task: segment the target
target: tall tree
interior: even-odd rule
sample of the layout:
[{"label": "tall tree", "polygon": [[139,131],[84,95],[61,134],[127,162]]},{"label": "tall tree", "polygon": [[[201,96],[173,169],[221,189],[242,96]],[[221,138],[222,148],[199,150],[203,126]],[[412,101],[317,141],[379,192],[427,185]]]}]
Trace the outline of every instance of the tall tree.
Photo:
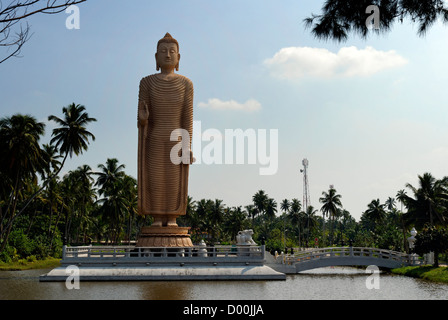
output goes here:
[{"label": "tall tree", "polygon": [[256,209],[258,214],[264,214],[266,210],[268,198],[268,196],[265,192],[264,190],[259,190],[252,198],[253,203]]},{"label": "tall tree", "polygon": [[240,206],[236,207],[226,209],[226,215],[224,221],[224,230],[229,234],[231,241],[234,241],[239,231],[245,230],[248,227],[249,221],[247,218],[247,216]]},{"label": "tall tree", "polygon": [[99,172],[94,172],[98,177],[95,186],[99,186],[99,194],[101,195],[105,194],[106,196],[109,192],[113,192],[113,190],[116,186],[117,181],[118,181],[125,176],[124,170],[126,165],[119,163],[118,159],[114,158],[107,158],[105,165],[101,164],[98,164]]},{"label": "tall tree", "polygon": [[280,209],[285,213],[283,214],[287,214],[289,211],[291,205],[288,199],[283,199],[280,205]]},{"label": "tall tree", "polygon": [[370,220],[374,225],[382,223],[385,219],[386,215],[386,210],[385,212],[384,207],[385,205],[381,204],[379,199],[374,199],[368,204],[368,208],[365,212],[365,214],[366,218]]},{"label": "tall tree", "polygon": [[330,39],[338,41],[346,41],[350,32],[358,34],[363,38],[367,37],[369,33],[369,29],[366,24],[369,17],[377,11],[378,27],[375,31],[379,33],[386,33],[390,31],[394,23],[398,21],[402,22],[407,18],[418,25],[417,32],[419,36],[425,35],[428,29],[440,18],[446,24],[448,21],[448,7],[443,0],[350,0],[326,0],[323,5],[321,14],[312,14],[304,20],[305,26],[311,29],[312,34],[317,38],[326,40]]},{"label": "tall tree", "polygon": [[268,219],[272,219],[275,218],[277,211],[277,202],[272,198],[268,198],[266,202],[266,205],[265,212]]},{"label": "tall tree", "polygon": [[339,211],[342,207],[341,199],[341,195],[336,193],[336,190],[331,186],[328,192],[322,192],[322,196],[319,200],[320,203],[322,203],[321,211],[322,211],[325,223],[325,216],[329,216],[331,224],[330,237],[330,245],[332,245],[333,235],[333,224],[334,220],[338,214]]},{"label": "tall tree", "polygon": [[418,175],[418,188],[408,183],[406,185],[412,192],[414,197],[404,196],[403,200],[408,210],[405,216],[405,219],[410,222],[421,228],[428,222],[430,226],[441,225],[445,225],[447,221],[448,197],[448,178],[444,178],[440,180],[436,179],[429,173],[424,173],[422,176]]},{"label": "tall tree", "polygon": [[218,240],[218,236],[222,230],[222,223],[224,220],[224,209],[223,200],[217,199],[215,199],[215,201],[211,203],[211,204],[208,217],[209,227],[210,227],[209,232],[211,236],[212,240],[212,243]]},{"label": "tall tree", "polygon": [[308,206],[304,212],[305,217],[307,226],[306,228],[307,230],[306,241],[306,245],[309,246],[309,241],[311,230],[317,226],[317,212],[318,212],[312,205]]},{"label": "tall tree", "polygon": [[388,198],[385,203],[385,207],[386,207],[388,211],[392,211],[395,207],[395,198],[393,197],[388,197]]},{"label": "tall tree", "polygon": [[405,248],[407,252],[408,250],[408,242],[406,238],[406,227],[404,217],[403,206],[405,201],[406,195],[406,193],[404,189],[400,190],[399,190],[396,195],[396,199],[400,202],[401,206],[401,210],[399,211],[400,221],[402,231],[403,241],[403,248]]},{"label": "tall tree", "polygon": [[91,122],[95,122],[96,118],[91,118],[85,110],[86,110],[85,106],[73,103],[66,107],[63,107],[62,111],[64,115],[64,118],[60,118],[54,115],[49,115],[48,120],[56,122],[60,127],[53,129],[51,144],[55,143],[55,146],[59,148],[60,153],[65,155],[60,168],[54,175],[57,175],[63,166],[68,156],[72,159],[73,154],[77,155],[81,154],[88,149],[89,139],[95,140],[95,136],[85,128]]},{"label": "tall tree", "polygon": [[81,154],[88,149],[89,139],[95,140],[95,136],[86,129],[87,124],[97,120],[94,118],[90,118],[85,111],[85,106],[72,104],[62,109],[64,116],[63,120],[51,114],[47,119],[55,121],[61,126],[53,129],[52,137],[50,144],[55,144],[61,154],[65,154],[61,165],[47,179],[43,181],[41,188],[32,195],[25,203],[16,216],[20,215],[37,195],[45,188],[49,181],[58,175],[62,168],[68,156],[72,157],[74,153],[76,155]]},{"label": "tall tree", "polygon": [[44,133],[45,125],[37,121],[33,116],[17,114],[10,117],[5,117],[0,120],[0,168],[2,180],[2,185],[0,199],[7,203],[5,212],[0,211],[0,238],[1,242],[0,251],[4,249],[11,230],[12,224],[15,219],[19,215],[16,210],[19,200],[22,200],[22,189],[26,180],[36,180],[36,172],[42,171],[42,151],[39,144],[39,139]]}]

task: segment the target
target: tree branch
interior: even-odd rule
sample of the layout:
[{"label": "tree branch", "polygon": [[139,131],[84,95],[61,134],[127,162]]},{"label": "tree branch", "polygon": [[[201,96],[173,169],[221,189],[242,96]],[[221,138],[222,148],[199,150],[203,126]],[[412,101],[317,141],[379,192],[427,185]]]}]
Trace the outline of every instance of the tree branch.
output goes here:
[{"label": "tree branch", "polygon": [[[49,0],[45,1],[41,0],[12,0],[5,8],[0,1],[0,47],[10,47],[15,49],[11,52],[7,52],[5,57],[0,59],[0,64],[12,57],[18,57],[21,50],[24,45],[31,37],[30,31],[30,27],[27,22],[25,27],[20,26],[20,30],[15,33],[15,37],[11,36],[11,31],[14,25],[27,18],[33,15],[41,13],[46,14],[57,14],[67,9],[69,6],[79,4],[88,0],[66,0],[62,1],[56,0]],[[37,5],[41,5],[38,8]]]}]

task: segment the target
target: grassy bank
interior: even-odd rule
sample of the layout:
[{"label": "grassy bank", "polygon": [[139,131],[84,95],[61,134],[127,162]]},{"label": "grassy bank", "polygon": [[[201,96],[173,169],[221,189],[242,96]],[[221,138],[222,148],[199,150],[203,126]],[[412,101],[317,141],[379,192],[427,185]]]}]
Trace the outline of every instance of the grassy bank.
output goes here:
[{"label": "grassy bank", "polygon": [[448,267],[434,267],[430,265],[426,265],[424,266],[406,267],[394,269],[391,270],[392,273],[417,278],[438,282],[448,283]]},{"label": "grassy bank", "polygon": [[16,262],[12,262],[8,263],[0,262],[0,271],[17,271],[21,270],[40,269],[52,268],[60,266],[60,259],[50,257],[43,260],[37,260],[29,261],[25,259],[22,259]]}]

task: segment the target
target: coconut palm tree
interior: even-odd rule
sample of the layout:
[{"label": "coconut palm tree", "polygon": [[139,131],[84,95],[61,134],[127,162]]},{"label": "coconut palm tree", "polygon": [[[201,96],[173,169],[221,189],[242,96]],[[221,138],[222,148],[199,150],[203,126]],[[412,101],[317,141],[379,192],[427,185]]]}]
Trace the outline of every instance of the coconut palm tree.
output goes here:
[{"label": "coconut palm tree", "polygon": [[81,154],[88,149],[89,139],[95,140],[95,136],[91,132],[87,131],[86,126],[91,122],[96,121],[96,119],[89,117],[85,111],[85,107],[81,105],[72,104],[67,107],[63,107],[64,118],[60,118],[51,114],[48,118],[48,120],[56,122],[59,126],[53,130],[50,144],[55,146],[64,157],[62,163],[53,174],[43,181],[41,188],[32,195],[25,203],[21,210],[17,213],[16,217],[20,215],[37,195],[45,188],[49,181],[58,175],[64,165],[67,158],[70,154],[70,159],[74,154],[77,155]]},{"label": "coconut palm tree", "polygon": [[257,214],[263,214],[265,213],[268,199],[268,197],[264,190],[259,190],[252,198],[253,203],[255,207],[257,210]]},{"label": "coconut palm tree", "polygon": [[126,174],[122,179],[122,192],[125,199],[126,210],[126,214],[128,219],[128,227],[127,225],[128,232],[127,237],[129,242],[131,239],[131,234],[133,223],[137,215],[137,183],[136,179]]},{"label": "coconut palm tree", "polygon": [[307,225],[306,245],[309,246],[309,241],[311,229],[316,227],[317,225],[317,212],[318,212],[312,205],[308,206],[304,212],[305,217]]},{"label": "coconut palm tree", "polygon": [[108,158],[105,165],[101,164],[98,164],[98,168],[102,171],[93,173],[98,176],[95,186],[99,186],[99,194],[101,195],[105,194],[106,195],[111,192],[116,188],[116,182],[125,176],[124,172],[125,164],[119,164],[118,159],[114,158]]},{"label": "coconut palm tree", "polygon": [[225,231],[229,234],[231,241],[235,240],[238,232],[243,230],[247,228],[249,223],[247,216],[240,206],[236,207],[226,209],[226,213],[223,225]]},{"label": "coconut palm tree", "polygon": [[91,132],[87,131],[86,126],[91,122],[97,121],[95,118],[91,118],[85,110],[86,110],[85,106],[73,103],[62,109],[65,118],[60,118],[54,115],[49,115],[48,120],[56,122],[60,127],[53,129],[52,138],[50,143],[55,145],[64,156],[61,166],[57,172],[53,175],[57,175],[60,170],[63,166],[68,156],[72,159],[73,154],[77,155],[81,154],[88,149],[89,139],[95,140],[95,136]]},{"label": "coconut palm tree", "polygon": [[296,227],[298,231],[299,245],[300,247],[300,237],[301,213],[301,202],[296,198],[295,198],[291,200],[289,214],[289,219],[292,225]]},{"label": "coconut palm tree", "polygon": [[84,242],[86,242],[86,237],[88,226],[92,223],[89,214],[91,210],[96,199],[96,195],[95,190],[93,186],[94,179],[93,178],[94,173],[89,165],[83,165],[78,167],[75,171],[70,171],[69,173],[72,178],[72,182],[74,185],[73,195],[76,199],[76,206],[79,220],[78,235],[80,231],[83,235]]},{"label": "coconut palm tree", "polygon": [[284,199],[284,201],[283,199],[280,205],[280,209],[285,213],[283,214],[287,214],[290,208],[291,204],[288,199]]},{"label": "coconut palm tree", "polygon": [[405,248],[407,252],[408,250],[408,242],[406,239],[406,228],[404,219],[403,206],[405,201],[406,195],[406,194],[405,190],[401,189],[403,190],[399,190],[396,195],[396,199],[400,202],[401,206],[401,210],[399,212],[401,226],[402,230],[403,238],[403,248]]},{"label": "coconut palm tree", "polygon": [[[325,223],[325,216],[327,215],[330,219],[331,223],[330,240],[330,245],[332,245],[333,235],[333,224],[334,220],[338,214],[339,211],[342,207],[341,199],[341,195],[336,193],[336,191],[331,185],[328,192],[322,192],[322,197],[318,201],[323,204],[321,210],[323,214],[324,222]],[[325,224],[324,225],[324,233],[325,231]],[[325,239],[325,236],[322,238]]]},{"label": "coconut palm tree", "polygon": [[210,234],[212,239],[212,244],[218,239],[217,235],[219,235],[221,231],[222,223],[224,220],[224,209],[223,200],[217,199],[214,200],[216,201],[211,201],[211,203],[208,217],[209,229]]},{"label": "coconut palm tree", "polygon": [[266,204],[265,213],[268,219],[272,220],[275,216],[277,212],[277,202],[272,198],[268,198]]},{"label": "coconut palm tree", "polygon": [[15,219],[20,215],[22,211],[17,212],[18,201],[22,199],[22,190],[26,180],[32,181],[36,179],[36,172],[41,171],[42,159],[42,151],[39,144],[39,139],[44,133],[45,124],[37,121],[33,116],[17,114],[10,117],[0,118],[0,167],[2,182],[0,201],[7,203],[5,211],[0,218],[0,239],[1,243],[0,252],[4,249],[11,230],[12,225]]},{"label": "coconut palm tree", "polygon": [[61,166],[61,162],[59,160],[61,157],[57,149],[54,145],[46,144],[45,143],[42,147],[42,160],[43,160],[41,176],[44,181],[51,176],[51,173],[57,171],[60,166]]},{"label": "coconut palm tree", "polygon": [[368,208],[364,213],[365,217],[370,221],[373,223],[375,229],[375,225],[384,222],[384,221],[386,217],[386,212],[384,209],[385,205],[381,204],[379,199],[374,199],[368,204]]},{"label": "coconut palm tree", "polygon": [[407,196],[403,196],[403,200],[408,210],[406,217],[408,221],[413,223],[422,228],[428,222],[430,226],[441,225],[445,225],[447,221],[446,215],[448,206],[448,186],[447,188],[448,177],[438,180],[429,173],[425,173],[421,176],[418,176],[419,184],[418,189],[407,182],[406,187],[412,191],[414,198]]},{"label": "coconut palm tree", "polygon": [[389,198],[385,201],[385,207],[386,207],[388,211],[392,211],[395,207],[395,198],[391,197],[387,197]]},{"label": "coconut palm tree", "polygon": [[290,209],[291,204],[288,199],[283,199],[280,205],[280,208],[283,212],[283,219],[282,217],[283,223],[283,242],[284,242],[283,246],[286,246],[285,241],[286,243],[286,221],[287,215]]},{"label": "coconut palm tree", "polygon": [[244,207],[246,212],[249,217],[251,217],[252,223],[252,228],[254,225],[254,220],[257,214],[258,214],[258,210],[257,209],[253,204],[249,204]]}]

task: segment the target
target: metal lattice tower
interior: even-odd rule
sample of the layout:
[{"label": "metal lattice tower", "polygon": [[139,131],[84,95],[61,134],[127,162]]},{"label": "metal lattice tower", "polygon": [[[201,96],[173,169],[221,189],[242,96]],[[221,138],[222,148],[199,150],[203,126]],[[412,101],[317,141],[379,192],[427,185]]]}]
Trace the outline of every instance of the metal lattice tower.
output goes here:
[{"label": "metal lattice tower", "polygon": [[299,170],[303,173],[303,200],[302,207],[305,212],[310,205],[311,205],[310,198],[309,185],[308,178],[308,174],[307,170],[309,162],[306,158],[302,160],[303,169]]}]

